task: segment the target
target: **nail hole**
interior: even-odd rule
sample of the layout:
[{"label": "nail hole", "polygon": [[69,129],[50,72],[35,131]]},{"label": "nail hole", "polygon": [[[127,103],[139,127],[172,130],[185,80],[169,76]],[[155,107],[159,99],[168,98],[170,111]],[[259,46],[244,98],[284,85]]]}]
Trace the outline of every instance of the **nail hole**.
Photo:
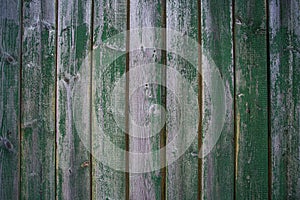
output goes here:
[{"label": "nail hole", "polygon": [[69,79],[65,77],[64,76],[64,81],[67,83],[69,83]]},{"label": "nail hole", "polygon": [[8,150],[12,149],[12,145],[9,141],[5,141],[5,145]]},{"label": "nail hole", "polygon": [[89,161],[86,161],[82,163],[81,166],[82,168],[90,166],[89,165]]}]

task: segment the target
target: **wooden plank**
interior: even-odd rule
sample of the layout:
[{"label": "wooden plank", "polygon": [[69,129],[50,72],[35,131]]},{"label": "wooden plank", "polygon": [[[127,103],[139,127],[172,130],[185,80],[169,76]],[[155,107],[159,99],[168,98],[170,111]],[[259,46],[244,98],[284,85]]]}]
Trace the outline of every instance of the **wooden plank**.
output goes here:
[{"label": "wooden plank", "polygon": [[[225,87],[226,113],[225,123],[221,134],[215,146],[210,153],[203,160],[203,175],[202,199],[233,199],[234,195],[234,104],[233,100],[234,92],[234,80],[233,57],[232,10],[232,1],[230,0],[223,1],[215,0],[201,0],[202,22],[202,48],[213,61],[222,76],[222,80]],[[210,94],[205,95],[204,104],[204,119],[209,119],[211,117],[211,103],[207,104],[210,100]],[[208,82],[207,77],[203,77],[204,82]],[[207,86],[203,89],[206,91],[210,85],[204,84]],[[204,125],[203,131],[206,130]]]},{"label": "wooden plank", "polygon": [[91,194],[90,181],[90,156],[89,152],[90,148],[90,69],[91,65],[89,57],[91,40],[91,0],[63,0],[58,2],[58,56],[57,61],[58,65],[57,76],[57,142],[57,193],[58,199],[89,199]]},{"label": "wooden plank", "polygon": [[[161,63],[161,52],[155,43],[159,33],[152,29],[148,29],[140,32],[139,34],[130,34],[130,43],[129,48],[130,52],[129,59],[129,71],[130,69],[129,82],[129,94],[129,112],[130,116],[129,121],[129,149],[130,153],[137,153],[142,154],[144,153],[155,152],[160,149],[160,130],[155,127],[159,122],[160,116],[156,116],[155,112],[160,113],[162,98],[159,85],[155,83],[145,81],[155,77],[159,78],[162,75],[160,70],[156,71],[152,70],[147,71],[150,63]],[[159,169],[152,171],[148,171],[148,167],[160,161],[162,155],[158,154],[138,157],[129,154],[129,162],[130,176],[129,180],[130,194],[130,199],[136,200],[145,199],[159,199],[163,196],[161,188],[163,177]],[[130,30],[137,29],[141,29],[151,27],[160,27],[162,23],[161,14],[163,7],[161,1],[130,0]],[[134,88],[135,83],[142,79],[143,80],[137,88]],[[136,170],[142,173],[134,173],[134,170]],[[140,169],[147,169],[145,172]],[[139,70],[136,69],[140,66]]]},{"label": "wooden plank", "polygon": [[[125,104],[125,87],[122,93],[118,94],[118,100],[112,97],[116,83],[125,75],[126,60],[125,55],[126,38],[122,36],[117,35],[126,30],[126,11],[127,7],[126,0],[96,0],[94,8],[95,15],[94,22],[94,37],[93,70],[93,84],[92,111],[95,112],[93,116],[93,128],[92,132],[93,142],[93,195],[93,199],[125,199],[125,186],[126,182],[125,177],[125,153],[120,153],[120,149],[125,150],[125,130],[121,128],[124,127],[126,123],[118,124],[115,119],[117,117],[113,115],[112,108],[114,103]],[[108,165],[105,161],[109,161],[109,157],[113,157],[120,165],[122,169],[119,171],[111,165]],[[112,145],[109,144],[102,138],[107,136]],[[112,38],[117,37],[116,41]],[[124,109],[122,113],[124,115]]]},{"label": "wooden plank", "polygon": [[270,31],[269,35],[270,49],[271,95],[271,123],[272,155],[272,199],[300,199],[300,172],[299,159],[300,161],[299,150],[300,138],[299,134],[300,124],[300,102],[299,98],[300,84],[300,72],[299,68],[300,60],[300,28],[300,12],[299,14],[300,5],[299,1],[285,1],[269,0],[269,11],[270,15],[269,20]]},{"label": "wooden plank", "polygon": [[235,64],[235,74],[236,78],[235,99],[236,117],[235,115],[236,125],[236,158],[235,163],[236,173],[235,175],[236,181],[235,185],[236,189],[236,199],[268,199],[268,102],[267,79],[267,58],[266,7],[265,2],[256,0],[249,1],[236,1],[234,7],[234,20]]},{"label": "wooden plank", "polygon": [[23,25],[22,66],[22,117],[21,121],[22,135],[21,180],[21,198],[28,199],[55,199],[55,105],[55,75],[56,77],[55,54],[56,35],[55,26],[55,1],[42,0],[44,1],[28,1],[24,2],[23,13]]},{"label": "wooden plank", "polygon": [[[170,163],[172,159],[171,158],[176,151],[180,152],[184,152],[180,158],[168,166],[167,171],[167,199],[197,199],[198,193],[198,149],[198,142],[196,136],[190,146],[186,151],[185,149],[188,132],[192,130],[190,126],[184,122],[189,120],[184,113],[188,110],[190,106],[187,99],[198,99],[197,95],[192,96],[188,91],[187,85],[181,81],[182,79],[187,80],[194,89],[197,94],[198,82],[197,63],[193,66],[194,63],[188,63],[187,55],[182,54],[177,56],[176,52],[180,52],[183,45],[190,45],[188,44],[182,44],[182,37],[173,37],[172,34],[167,34],[167,47],[173,52],[168,52],[167,61],[167,66],[175,70],[180,77],[167,75],[167,109],[169,117],[167,123],[167,144],[173,142],[176,144],[174,149],[167,151],[167,162]],[[167,1],[167,29],[172,32],[177,31],[185,37],[187,36],[196,41],[198,41],[198,1],[192,1],[180,0],[172,1]],[[172,90],[171,82],[175,83],[175,88]],[[197,51],[197,45],[193,51]],[[199,58],[195,58],[196,62]]]},{"label": "wooden plank", "polygon": [[0,199],[18,199],[19,195],[19,141],[20,133],[19,129],[20,111],[20,71],[21,67],[20,62],[20,36],[21,30],[20,25],[21,5],[21,1],[15,0],[5,0],[0,2],[0,64],[1,70],[0,79],[1,81],[0,86],[1,90],[0,95],[0,121],[1,125],[0,136],[1,141],[0,150],[0,155],[1,159],[0,166]]}]

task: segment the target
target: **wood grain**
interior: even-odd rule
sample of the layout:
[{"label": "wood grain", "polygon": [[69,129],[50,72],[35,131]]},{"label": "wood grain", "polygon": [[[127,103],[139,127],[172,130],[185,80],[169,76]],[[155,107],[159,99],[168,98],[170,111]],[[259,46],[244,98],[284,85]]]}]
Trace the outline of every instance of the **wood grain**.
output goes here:
[{"label": "wood grain", "polygon": [[[233,56],[233,45],[232,22],[232,1],[230,0],[225,1],[213,0],[201,0],[202,10],[202,24],[201,28],[202,32],[202,46],[203,50],[214,62],[221,75],[225,90],[226,115],[223,130],[216,144],[210,153],[203,160],[203,187],[202,189],[203,199],[233,199],[234,195],[234,113],[234,102],[233,98],[234,94],[234,79]],[[210,95],[207,91],[211,86],[205,83],[209,83],[208,77],[203,77],[205,87],[204,88],[205,97],[204,98],[204,125],[203,129],[205,134],[207,119],[217,116],[212,116]]]},{"label": "wood grain", "polygon": [[[167,123],[167,144],[175,141],[176,147],[167,153],[167,161],[169,161],[175,151],[182,151],[185,153],[177,160],[168,166],[167,171],[167,199],[197,199],[198,191],[198,157],[198,146],[197,137],[195,137],[189,148],[185,152],[186,139],[187,133],[192,129],[185,124],[181,124],[181,122],[189,120],[184,113],[189,109],[188,99],[197,99],[197,96],[192,96],[188,91],[187,85],[181,81],[182,78],[188,81],[197,93],[197,86],[198,80],[197,65],[193,66],[194,63],[188,63],[187,59],[181,55],[176,55],[174,52],[180,52],[183,45],[188,45],[186,44],[182,44],[182,38],[174,38],[170,35],[167,34],[167,45],[173,52],[169,52],[167,56],[167,66],[177,71],[180,77],[166,75],[173,80],[167,79],[167,85],[172,85],[169,83],[174,82],[176,86],[174,91],[167,87],[167,109],[169,117]],[[197,1],[175,0],[177,1],[167,1],[167,29],[178,31],[183,36],[187,36],[196,41],[198,40],[198,6]],[[197,49],[192,50],[197,51]]]},{"label": "wood grain", "polygon": [[22,135],[21,180],[21,198],[26,199],[55,199],[55,105],[55,78],[56,74],[55,57],[55,44],[56,38],[55,25],[55,1],[50,1],[38,1],[24,2],[23,13],[23,30],[22,61],[22,111],[22,122],[21,120]]},{"label": "wood grain", "polygon": [[300,105],[299,95],[300,87],[300,69],[299,71],[300,55],[299,49],[300,41],[300,15],[299,13],[300,5],[299,1],[283,1],[271,0],[269,3],[269,11],[270,15],[269,20],[270,31],[269,35],[270,51],[270,59],[271,83],[270,87],[271,93],[271,118],[272,164],[272,199],[300,199],[300,193],[299,150]]},{"label": "wood grain", "polygon": [[15,0],[5,0],[0,2],[0,62],[1,72],[0,77],[1,81],[0,86],[1,90],[0,95],[0,120],[1,126],[0,135],[1,139],[0,152],[0,156],[1,160],[0,165],[0,199],[18,199],[19,195],[19,157],[20,153],[19,149],[20,137],[20,77],[21,63],[20,55],[21,51],[20,46],[21,26],[20,22],[21,10],[21,1]]},{"label": "wood grain", "polygon": [[249,0],[251,1],[236,1],[234,7],[234,20],[235,64],[235,76],[236,80],[235,85],[235,103],[236,114],[235,118],[236,128],[236,142],[235,159],[236,181],[235,185],[236,189],[236,199],[268,199],[268,92],[267,88],[268,84],[267,71],[267,38],[266,6],[264,1]]},{"label": "wood grain", "polygon": [[[145,83],[137,88],[128,88],[134,91],[130,97],[129,105],[131,117],[129,121],[137,124],[141,127],[145,127],[149,123],[156,123],[155,118],[157,117],[152,113],[159,109],[159,103],[161,106],[160,85],[153,83]],[[161,58],[161,54],[159,48],[155,46],[155,43],[157,35],[154,31],[145,31],[138,35],[136,34],[130,36],[130,53],[129,58],[130,66],[130,70],[134,70],[135,67],[143,67],[150,63],[160,62]],[[162,8],[160,1],[132,0],[130,3],[130,29],[139,29],[151,27],[160,27],[162,22],[160,8]],[[161,185],[162,177],[159,170],[142,173],[130,173],[130,199],[136,200],[147,199],[157,199],[161,198]],[[143,153],[153,152],[160,148],[160,130],[158,130],[153,126],[141,131],[130,125],[129,130],[130,135],[129,140],[130,145],[129,148],[130,152]],[[148,160],[142,158],[138,159],[134,157],[129,157],[129,164],[131,169],[132,169],[138,166],[149,166],[148,162],[153,163],[157,162],[160,158],[161,155],[152,157]],[[160,70],[156,73],[146,73],[142,70],[135,76],[130,75],[129,80],[129,87],[135,84],[133,83],[142,77],[145,81],[149,76],[160,76]],[[149,137],[144,138],[138,138],[144,135],[149,135]]]},{"label": "wood grain", "polygon": [[[118,124],[115,120],[113,109],[114,104],[125,104],[125,87],[121,94],[117,94],[118,99],[114,99],[112,95],[116,84],[125,74],[125,54],[126,38],[122,36],[118,37],[116,36],[126,30],[126,11],[127,7],[126,0],[96,0],[94,9],[95,13],[94,24],[94,37],[93,70],[93,86],[92,109],[94,119],[92,135],[93,139],[93,199],[125,199],[125,172],[117,170],[111,166],[104,162],[112,158],[119,163],[123,171],[125,168],[125,154],[119,153],[120,149],[125,151],[125,131],[124,129],[125,123]],[[103,140],[103,137],[108,137],[112,145]],[[121,115],[126,114],[123,109]],[[116,41],[110,38],[117,37]]]},{"label": "wood grain", "polygon": [[58,5],[58,47],[57,93],[57,163],[57,194],[58,199],[89,199],[91,194],[90,181],[90,156],[89,152],[90,148],[90,69],[91,65],[89,55],[91,40],[91,0],[86,0],[82,1],[76,0],[61,0]]},{"label": "wood grain", "polygon": [[[200,0],[196,1],[180,0],[25,0],[1,0],[0,5],[0,123],[0,199],[138,199],[300,199],[300,157],[299,153],[300,139],[300,48],[300,4],[298,0],[240,0]],[[212,149],[201,156],[199,150],[211,133],[208,127],[222,115],[216,111],[217,93],[213,71],[205,69],[206,59],[211,59],[222,79],[225,95],[225,123],[220,136]],[[190,133],[192,120],[183,114],[190,109],[190,99],[201,100],[200,106],[199,136],[185,151],[186,136]],[[185,47],[181,43],[187,36],[203,45],[185,53],[192,58],[199,51],[200,57],[191,62],[182,55],[176,55]],[[120,34],[128,28],[132,30],[153,27],[166,27],[181,32],[181,37],[175,37],[169,32],[148,30],[137,34]],[[166,151],[147,157],[135,157],[134,153],[153,153],[172,141],[177,145],[174,151]],[[141,166],[148,170],[156,164],[164,166],[165,162],[170,165],[166,168],[141,172]],[[174,163],[169,163],[174,153],[183,150],[184,154]],[[196,95],[191,95],[181,78],[186,79]],[[151,70],[151,63],[167,65],[168,69],[160,66]],[[197,73],[197,66],[207,72],[201,76]],[[172,67],[178,76],[167,74]],[[127,163],[131,171],[124,173]],[[145,80],[159,80],[160,84]],[[162,127],[156,124],[167,121]],[[127,149],[133,154],[124,154]],[[170,84],[176,87],[171,91]]]}]

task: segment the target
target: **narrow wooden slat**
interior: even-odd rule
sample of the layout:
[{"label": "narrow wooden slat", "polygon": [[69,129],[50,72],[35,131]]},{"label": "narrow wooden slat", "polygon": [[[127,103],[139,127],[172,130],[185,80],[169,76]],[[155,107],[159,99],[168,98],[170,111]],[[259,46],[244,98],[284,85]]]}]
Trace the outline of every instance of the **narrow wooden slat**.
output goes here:
[{"label": "narrow wooden slat", "polygon": [[236,104],[236,114],[235,118],[236,122],[236,153],[235,158],[236,176],[236,199],[268,199],[268,102],[267,79],[267,58],[266,7],[265,2],[256,0],[248,1],[235,1],[234,10],[234,27],[235,31],[234,35],[235,49],[235,66],[236,86],[235,90],[236,94],[235,98]]},{"label": "narrow wooden slat", "polygon": [[58,2],[58,31],[57,86],[57,152],[57,193],[58,199],[89,199],[91,194],[90,181],[90,157],[89,153],[90,147],[90,69],[90,56],[91,32],[91,0],[63,0]]},{"label": "narrow wooden slat", "polygon": [[289,53],[285,53],[285,49],[288,45],[289,41],[287,28],[288,28],[289,11],[287,1],[279,2],[281,1],[269,1],[269,10],[270,16],[269,21],[270,31],[269,35],[270,51],[270,60],[271,82],[271,120],[273,121],[271,125],[272,137],[272,197],[275,199],[285,199],[287,196],[287,187],[288,183],[287,176],[287,158],[286,156],[288,136],[289,129],[288,114],[289,110],[288,95],[285,95],[290,83],[288,82],[289,70],[288,64],[289,58]]},{"label": "narrow wooden slat", "polygon": [[[126,30],[126,11],[127,7],[126,0],[96,0],[94,9],[95,13],[94,28],[93,78],[93,84],[92,111],[95,112],[92,132],[93,140],[93,153],[94,157],[93,162],[93,199],[125,199],[125,172],[116,170],[112,165],[107,165],[106,161],[110,158],[115,158],[116,162],[120,161],[120,166],[125,170],[125,153],[118,157],[120,151],[125,149],[125,136],[124,123],[120,124],[116,123],[113,108],[114,103],[125,104],[125,87],[123,92],[118,95],[118,99],[111,98],[116,84],[125,74],[125,47],[126,38],[122,36],[118,37],[117,35]],[[109,140],[113,145],[108,144],[102,137],[109,137]],[[112,39],[114,36],[119,39]],[[126,111],[122,110],[124,115]]]},{"label": "narrow wooden slat", "polygon": [[42,0],[44,1],[36,1],[24,2],[23,19],[23,29],[22,70],[22,119],[21,123],[22,133],[22,139],[21,143],[22,147],[21,168],[21,197],[24,199],[55,199],[55,104],[55,40],[55,1]]},{"label": "narrow wooden slat", "polygon": [[[145,153],[154,152],[160,149],[160,130],[155,127],[157,121],[155,111],[159,112],[162,101],[162,97],[160,91],[161,87],[157,84],[144,82],[137,88],[131,88],[138,80],[149,80],[150,77],[157,77],[161,76],[161,70],[155,71],[151,70],[147,74],[144,69],[136,72],[135,68],[140,67],[144,67],[151,63],[157,63],[161,62],[161,52],[155,43],[159,33],[149,29],[147,31],[143,31],[138,34],[130,34],[130,49],[129,61],[130,63],[129,90],[134,92],[129,95],[129,115],[130,113],[129,123],[135,123],[139,127],[146,127],[145,129],[139,130],[131,124],[129,127],[129,149],[130,153]],[[134,156],[129,156],[130,180],[130,199],[134,200],[147,199],[160,199],[163,195],[161,189],[162,176],[159,169],[150,172],[138,173],[133,173],[131,169],[146,168],[161,160],[160,156],[151,156],[149,161],[143,157],[138,158]],[[162,22],[161,15],[162,10],[161,2],[156,0],[151,2],[146,0],[130,0],[130,30],[135,29],[141,29],[151,27],[160,27]],[[150,137],[140,138],[143,136],[148,136]]]},{"label": "narrow wooden slat", "polygon": [[1,90],[0,95],[0,121],[1,125],[0,134],[1,139],[0,143],[0,199],[18,199],[19,193],[19,141],[20,135],[19,131],[20,107],[20,71],[21,67],[20,60],[20,40],[21,28],[20,24],[21,6],[21,1],[15,0],[5,0],[0,2],[0,64],[1,70],[0,79],[1,81],[0,86]]},{"label": "narrow wooden slat", "polygon": [[[222,75],[222,80],[225,87],[226,101],[226,116],[223,130],[216,144],[211,153],[206,156],[203,160],[203,186],[202,191],[203,195],[203,199],[233,199],[234,193],[234,104],[233,100],[234,92],[234,83],[233,54],[232,21],[232,1],[230,0],[225,1],[213,0],[201,0],[202,10],[202,47],[206,53],[214,62],[217,68]],[[205,118],[209,115],[210,105],[204,104]],[[205,98],[204,102],[209,102],[209,93]],[[205,83],[207,78],[208,77],[203,77]],[[204,84],[208,87],[211,86]],[[204,88],[205,92],[207,88]]]},{"label": "narrow wooden slat", "polygon": [[272,155],[272,199],[300,199],[300,163],[299,151],[300,105],[299,95],[300,89],[300,72],[299,68],[300,62],[300,32],[299,28],[300,24],[300,12],[299,14],[300,5],[299,1],[285,1],[269,0],[269,14],[270,12],[269,23],[270,31],[269,36],[270,48],[271,94],[271,123]]},{"label": "narrow wooden slat", "polygon": [[[167,102],[168,119],[167,124],[167,145],[172,142],[176,144],[175,148],[167,152],[167,163],[171,162],[171,158],[174,153],[183,151],[185,153],[177,160],[168,166],[167,171],[167,199],[197,199],[198,193],[198,144],[196,136],[188,149],[184,150],[187,138],[187,133],[190,131],[198,131],[196,130],[191,130],[188,124],[184,124],[187,120],[185,112],[192,106],[189,104],[187,99],[193,99],[197,100],[197,95],[193,96],[188,91],[187,85],[181,81],[183,79],[189,82],[197,94],[198,83],[197,62],[195,66],[192,65],[196,63],[188,63],[187,55],[177,55],[176,52],[180,52],[183,45],[189,46],[183,42],[182,37],[177,38],[172,36],[172,34],[167,34],[167,47],[173,52],[168,52],[167,61],[167,66],[174,70],[178,73],[179,77],[167,75],[168,79],[167,80]],[[172,32],[177,31],[184,37],[188,36],[189,37],[197,42],[198,40],[198,1],[176,0],[177,1],[169,0],[167,3],[167,30]],[[175,84],[175,89],[170,88],[173,81]],[[198,51],[197,45],[193,51]],[[196,56],[195,61],[199,60]],[[191,108],[196,110],[199,108]]]},{"label": "narrow wooden slat", "polygon": [[125,198],[126,200],[130,199],[130,173],[129,166],[130,168],[129,161],[129,152],[130,148],[129,137],[129,90],[129,73],[128,73],[130,69],[130,53],[129,55],[130,47],[130,26],[131,14],[130,4],[131,0],[127,0],[126,3],[127,10],[126,11],[126,32],[127,30],[126,37],[126,48],[125,46],[126,52],[126,65],[125,70],[126,74],[125,79],[125,126],[125,152],[126,150],[125,157],[125,179],[126,183],[125,192]]}]

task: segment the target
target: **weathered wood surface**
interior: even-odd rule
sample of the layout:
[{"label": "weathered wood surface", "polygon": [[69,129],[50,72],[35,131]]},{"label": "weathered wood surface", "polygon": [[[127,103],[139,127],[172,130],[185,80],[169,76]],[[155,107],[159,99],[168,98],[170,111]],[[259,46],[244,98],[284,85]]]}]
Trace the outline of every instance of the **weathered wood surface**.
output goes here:
[{"label": "weathered wood surface", "polygon": [[21,7],[21,1],[15,0],[4,0],[0,2],[0,60],[1,72],[0,77],[1,81],[0,85],[1,89],[0,96],[0,121],[1,125],[0,134],[0,159],[1,157],[0,166],[0,199],[17,199],[19,195],[19,185],[20,181],[19,176],[19,164],[20,152],[19,150],[20,124],[20,71],[21,67],[20,62],[20,41],[21,27],[20,23]]},{"label": "weathered wood surface", "polygon": [[[164,0],[149,2],[145,0],[49,0],[33,1],[1,0],[0,5],[0,64],[1,68],[0,119],[1,125],[0,138],[0,199],[194,199],[300,199],[299,140],[300,124],[300,71],[299,67],[300,25],[300,4],[298,0],[240,1],[225,1],[209,0],[189,1],[183,0],[167,1],[166,11],[163,5]],[[201,39],[203,55],[212,59],[220,73],[224,84],[226,105],[225,122],[221,135],[211,152],[199,160],[198,141],[205,140],[210,133],[207,128],[216,116],[214,109],[214,98],[210,92],[214,89],[213,75],[204,76],[202,84],[192,63],[174,52],[181,49],[180,38],[167,37],[166,44],[174,50],[167,53],[165,58],[156,41],[165,38],[152,30],[138,35],[134,34],[128,39],[130,54],[126,58],[126,33],[108,45],[106,41],[125,30],[128,21],[131,29],[151,27],[163,27],[165,18],[167,27],[182,32],[182,37],[188,36],[196,40]],[[177,76],[165,75],[164,69],[155,71],[133,71],[139,67],[148,66],[149,63],[166,64],[188,80],[195,92],[204,90],[199,99],[203,98],[203,123],[200,140],[196,139],[180,158],[165,169],[144,173],[134,173],[134,169],[149,165],[145,159],[132,156],[126,161],[124,150],[129,147],[130,152],[156,152],[165,142],[170,143],[179,132],[180,137],[176,138],[177,150],[182,149],[190,127],[186,124],[179,124],[181,111],[188,110],[188,101],[198,95],[191,96]],[[176,83],[176,89],[172,91],[157,84],[145,83],[134,89],[135,81],[155,77],[170,85],[167,78]],[[125,134],[126,124],[124,106],[127,102],[130,114],[129,123],[129,146],[126,146]],[[164,105],[167,111],[167,132],[159,131],[156,120],[162,120]],[[101,160],[111,158],[119,165],[117,170]],[[114,95],[116,84],[121,80],[125,81],[121,92]],[[132,170],[128,180],[124,171],[127,161]],[[125,80],[126,62],[133,75]],[[149,160],[160,163],[164,155],[157,155]],[[131,92],[126,100],[126,84]],[[153,137],[137,138],[152,133]],[[110,143],[101,139],[105,134]],[[130,5],[130,20],[126,13]],[[179,96],[186,96],[187,100],[179,100]],[[169,151],[166,160],[173,155]],[[165,90],[167,101],[163,102]],[[180,125],[184,128],[176,130]],[[94,157],[89,154],[91,149]],[[154,39],[150,44],[148,39]]]},{"label": "weathered wood surface", "polygon": [[[220,136],[211,153],[204,158],[202,166],[203,174],[202,199],[233,199],[234,195],[234,113],[234,79],[233,56],[233,45],[232,22],[232,1],[230,0],[225,1],[213,0],[201,0],[202,23],[201,26],[202,46],[205,56],[209,57],[213,60],[216,67],[222,76],[225,92],[226,109],[225,122],[223,129]],[[203,135],[206,135],[205,130],[207,130],[207,122],[210,117],[216,117],[211,114],[211,96],[207,91],[208,89],[213,90],[211,85],[208,85],[209,82],[208,77],[203,77],[204,85],[204,114]]]},{"label": "weathered wood surface", "polygon": [[[129,152],[146,153],[160,149],[160,130],[151,124],[158,122],[154,119],[157,118],[156,113],[160,113],[160,109],[161,96],[159,92],[160,86],[154,83],[144,83],[137,88],[131,88],[141,77],[145,80],[152,76],[161,76],[161,71],[157,71],[157,73],[145,73],[144,70],[139,70],[139,73],[135,73],[134,77],[130,72],[129,79],[129,90],[134,91],[129,97],[129,109],[130,114],[129,123],[131,123],[129,127]],[[143,31],[139,34],[130,34],[130,44],[129,49],[130,53],[129,60],[130,63],[129,70],[134,72],[134,68],[139,67],[143,67],[150,63],[160,62],[161,58],[161,53],[159,47],[155,46],[156,42],[158,36],[155,31],[147,30],[148,31]],[[135,29],[141,29],[151,27],[161,27],[162,20],[161,15],[162,4],[161,1],[131,0],[130,3],[130,30]],[[162,176],[159,169],[152,172],[138,173],[130,173],[129,188],[130,186],[130,199],[136,200],[143,199],[161,199],[161,186]],[[151,157],[149,161],[141,157],[139,160],[137,157],[129,156],[129,169],[148,167],[150,161],[154,163],[158,161],[162,155],[159,154],[157,157]],[[139,127],[147,127],[144,129],[139,129]],[[131,126],[135,123],[138,126]],[[144,138],[142,136],[150,136]]]},{"label": "weathered wood surface", "polygon": [[[188,125],[180,122],[188,120],[185,113],[191,106],[188,101],[188,99],[198,99],[197,95],[193,96],[187,90],[186,85],[180,80],[184,79],[192,86],[196,95],[198,90],[197,83],[198,85],[198,72],[197,74],[198,65],[192,66],[196,63],[189,63],[185,59],[189,56],[185,55],[177,55],[174,52],[179,52],[183,45],[189,45],[187,44],[183,44],[182,38],[175,38],[170,35],[172,34],[167,34],[167,45],[173,52],[174,53],[168,52],[167,57],[167,66],[177,71],[180,77],[167,75],[167,108],[168,113],[167,126],[167,144],[173,141],[176,145],[174,151],[168,151],[166,158],[168,163],[174,152],[184,151],[187,139],[187,133],[192,130]],[[178,160],[167,167],[167,199],[197,199],[198,193],[198,150],[198,144],[197,137],[195,137],[191,145]],[[176,0],[176,1],[169,0],[167,3],[167,29],[177,31],[183,36],[187,36],[196,41],[198,41],[198,5],[197,1]],[[176,85],[175,91],[168,87],[173,81]],[[197,52],[197,48],[192,50]]]},{"label": "weathered wood surface", "polygon": [[89,199],[91,194],[90,181],[90,156],[89,152],[90,148],[90,83],[90,69],[91,65],[89,57],[91,41],[91,0],[63,0],[58,2],[58,26],[57,84],[57,108],[56,112],[57,120],[57,185],[57,195],[58,199]]},{"label": "weathered wood surface", "polygon": [[267,72],[268,68],[267,55],[267,23],[266,12],[267,10],[265,2],[257,0],[251,0],[249,1],[236,1],[234,7],[234,36],[235,50],[234,48],[235,76],[236,80],[235,85],[235,107],[236,111],[235,115],[236,131],[235,142],[236,140],[235,153],[235,174],[236,199],[268,199],[268,103]]},{"label": "weathered wood surface", "polygon": [[22,64],[22,80],[21,84],[22,88],[22,107],[21,111],[22,115],[21,122],[22,138],[21,143],[22,147],[21,166],[21,199],[55,199],[55,112],[55,97],[55,83],[56,71],[55,58],[56,33],[55,29],[56,23],[55,1],[42,0],[44,1],[36,1],[24,2],[23,9]]},{"label": "weathered wood surface", "polygon": [[[94,43],[93,48],[95,51],[93,54],[93,90],[92,103],[93,119],[92,140],[93,156],[93,193],[92,195],[94,199],[125,199],[125,188],[126,181],[124,172],[118,171],[113,167],[101,162],[104,159],[108,160],[114,155],[120,155],[115,157],[116,162],[120,162],[124,170],[125,167],[125,154],[119,154],[121,148],[125,151],[125,122],[116,123],[112,105],[119,104],[125,104],[125,97],[124,93],[117,95],[117,99],[112,96],[115,85],[125,74],[126,61],[125,54],[126,38],[122,36],[117,36],[126,30],[126,14],[127,7],[126,0],[96,0],[94,6]],[[101,137],[108,137],[110,142],[114,145],[107,144]],[[125,116],[125,110],[122,110],[120,114]],[[113,37],[119,38],[114,41]]]},{"label": "weathered wood surface", "polygon": [[269,38],[270,48],[270,75],[271,83],[270,87],[271,93],[271,119],[272,165],[272,187],[272,199],[300,199],[300,158],[299,154],[300,136],[300,101],[299,97],[300,91],[300,28],[300,1],[283,1],[271,0],[269,2],[270,24]]}]

